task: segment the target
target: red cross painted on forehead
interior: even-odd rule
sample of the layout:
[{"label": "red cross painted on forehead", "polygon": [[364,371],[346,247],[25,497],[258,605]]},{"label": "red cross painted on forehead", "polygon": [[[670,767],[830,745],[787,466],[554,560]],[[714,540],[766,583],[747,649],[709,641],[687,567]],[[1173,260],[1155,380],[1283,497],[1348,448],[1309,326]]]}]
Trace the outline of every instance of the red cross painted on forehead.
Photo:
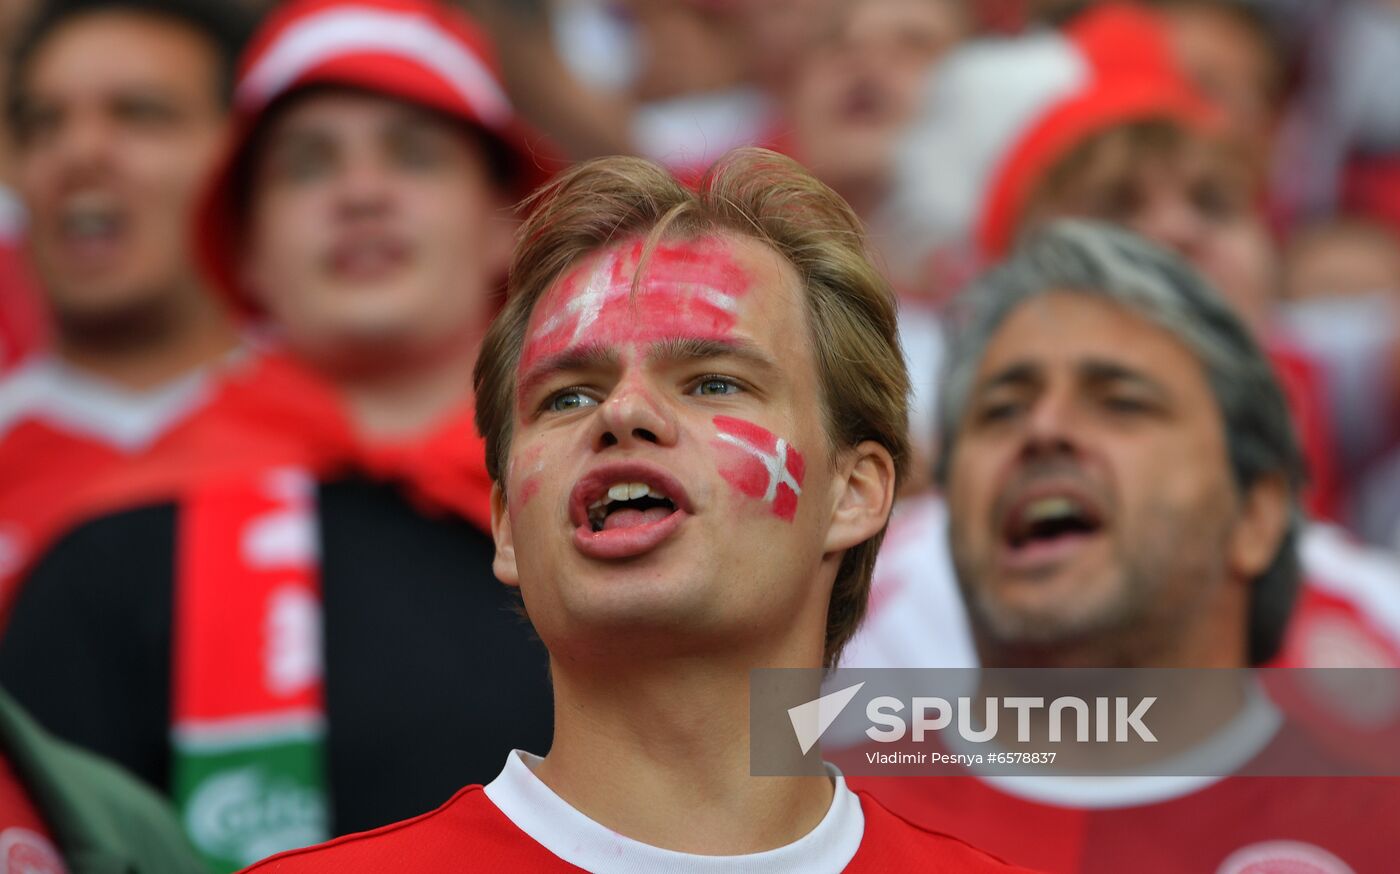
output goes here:
[{"label": "red cross painted on forehead", "polygon": [[730,241],[716,235],[697,239],[659,242],[646,262],[635,296],[631,290],[644,245],[640,239],[613,247],[567,271],[535,308],[520,365],[521,372],[528,372],[540,361],[578,347],[642,344],[670,338],[725,339],[738,321],[739,299],[750,290],[750,274],[736,261]]}]

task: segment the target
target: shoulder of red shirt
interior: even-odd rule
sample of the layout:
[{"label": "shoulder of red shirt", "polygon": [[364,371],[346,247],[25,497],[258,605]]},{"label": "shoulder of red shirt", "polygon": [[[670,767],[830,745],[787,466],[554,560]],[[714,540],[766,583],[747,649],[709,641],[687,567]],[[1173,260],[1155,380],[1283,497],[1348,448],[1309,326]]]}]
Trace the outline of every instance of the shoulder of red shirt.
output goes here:
[{"label": "shoulder of red shirt", "polygon": [[1021,872],[1029,874],[1029,869],[1013,865],[952,835],[916,824],[887,808],[865,789],[853,790],[860,799],[866,825],[865,837],[856,858],[865,864],[888,864],[888,870],[916,870],[915,865],[928,865],[930,870],[966,872]]},{"label": "shoulder of red shirt", "polygon": [[[418,817],[370,831],[342,837],[321,845],[281,853],[246,869],[245,874],[310,874],[324,871],[351,874],[397,870],[431,870],[434,865],[458,864],[467,848],[479,870],[493,870],[491,863],[508,864],[518,870],[580,871],[521,832],[489,799],[479,784],[462,789],[442,807]],[[966,874],[981,872],[1026,872],[953,836],[914,824],[885,807],[863,790],[858,795],[865,820],[865,835],[852,866],[872,870],[953,870]]]}]

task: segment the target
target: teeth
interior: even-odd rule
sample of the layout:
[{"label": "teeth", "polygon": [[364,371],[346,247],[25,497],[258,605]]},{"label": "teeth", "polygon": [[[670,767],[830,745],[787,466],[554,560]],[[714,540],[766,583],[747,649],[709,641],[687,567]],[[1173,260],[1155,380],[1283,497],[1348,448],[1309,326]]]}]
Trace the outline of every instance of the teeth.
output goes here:
[{"label": "teeth", "polygon": [[593,505],[599,506],[609,501],[624,501],[633,500],[648,496],[659,499],[666,499],[664,493],[655,490],[644,483],[631,482],[633,483],[619,483],[610,487],[605,499],[601,499]]},{"label": "teeth", "polygon": [[1032,502],[1025,510],[1024,517],[1030,524],[1050,519],[1080,515],[1080,507],[1077,501],[1067,497],[1047,497]]}]

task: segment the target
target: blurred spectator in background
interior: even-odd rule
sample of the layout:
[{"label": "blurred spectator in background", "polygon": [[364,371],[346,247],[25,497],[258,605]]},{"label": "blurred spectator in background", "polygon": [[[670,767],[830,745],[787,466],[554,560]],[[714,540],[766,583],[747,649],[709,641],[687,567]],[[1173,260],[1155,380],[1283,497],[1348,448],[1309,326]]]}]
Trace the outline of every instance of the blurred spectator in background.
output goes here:
[{"label": "blurred spectator in background", "polygon": [[192,839],[216,869],[230,871],[277,851],[430,811],[463,785],[489,779],[514,747],[548,748],[552,708],[544,652],[515,608],[519,601],[491,575],[490,480],[472,418],[471,372],[510,253],[514,224],[505,208],[540,175],[520,126],[493,73],[489,47],[471,22],[425,0],[298,0],[270,17],[248,51],[236,91],[236,142],[200,214],[198,234],[220,288],[271,335],[271,347],[228,375],[182,442],[150,465],[153,477],[170,476],[179,498],[97,518],[61,541],[35,569],[0,648],[0,670],[10,689],[58,734],[110,756],[174,797]]},{"label": "blurred spectator in background", "polygon": [[1150,0],[1164,15],[1175,57],[1200,92],[1221,112],[1230,136],[1249,151],[1250,160],[1265,168],[1272,159],[1273,141],[1283,108],[1286,79],[1286,59],[1276,28],[1256,5],[1244,0]]},{"label": "blurred spectator in background", "polygon": [[[1275,658],[1299,587],[1297,490],[1304,473],[1284,394],[1249,330],[1186,263],[1132,235],[1105,226],[1061,221],[1048,225],[1002,266],[972,288],[949,352],[949,375],[940,407],[940,483],[948,493],[952,550],[982,665],[996,668],[1242,668]],[[1394,780],[1186,776],[1146,777],[1130,766],[1134,776],[851,778],[912,822],[940,828],[1014,862],[1059,874],[1382,870],[1395,857],[1397,838],[1366,824],[1373,810],[1392,808],[1400,788]],[[1289,754],[1320,740],[1281,728],[1280,712],[1259,687],[1195,715],[1196,747],[1171,753],[1184,758],[1205,749],[1228,750],[1231,769],[1244,770],[1255,757]]]},{"label": "blurred spectator in background", "polygon": [[1321,361],[1329,386],[1330,415],[1339,435],[1340,458],[1352,488],[1352,517],[1356,531],[1369,542],[1400,551],[1400,454],[1396,453],[1400,408],[1400,239],[1391,228],[1365,219],[1343,218],[1316,223],[1295,236],[1286,255],[1282,325],[1297,344]]},{"label": "blurred spectator in background", "polygon": [[[923,248],[940,245],[982,261],[997,257],[1019,236],[1057,216],[1086,216],[1124,225],[1182,254],[1218,289],[1257,336],[1272,337],[1271,297],[1275,293],[1274,254],[1254,201],[1256,173],[1218,128],[1215,114],[1182,84],[1154,20],[1137,10],[1109,4],[1079,18],[1065,35],[1048,34],[972,47],[951,59],[940,72],[930,103],[902,152],[894,226],[924,230]],[[946,512],[939,497],[909,502],[895,518],[875,579],[870,618],[846,657],[848,666],[959,666],[975,663],[962,611],[957,607],[947,555]],[[1312,521],[1303,528],[1300,549],[1307,583],[1278,664],[1303,666],[1400,666],[1400,565],[1350,542],[1344,531]],[[1290,348],[1271,341],[1268,348],[1299,425],[1312,479],[1308,509],[1336,513],[1338,496],[1325,429],[1327,420],[1309,361]],[[994,87],[1002,97],[995,104],[984,97]],[[1116,75],[1096,81],[1090,74],[1113,70]],[[929,622],[947,623],[936,633]]]},{"label": "blurred spectator in background", "polygon": [[[874,218],[891,193],[895,144],[912,119],[931,68],[950,49],[968,35],[972,23],[964,0],[853,0],[840,6],[800,61],[786,103],[788,151],[842,196],[870,226],[871,245],[878,255],[885,240]],[[897,288],[902,297],[900,319],[902,344],[910,367],[916,409],[927,409],[933,395],[941,345],[936,309],[913,288]],[[927,487],[928,454],[916,453],[910,490]],[[921,416],[911,423],[917,446],[931,445],[932,416]]]},{"label": "blurred spectator in background", "polygon": [[27,212],[26,244],[38,277],[53,334],[51,353],[32,360],[0,384],[0,616],[9,607],[18,573],[54,533],[79,512],[79,488],[157,443],[202,403],[207,366],[226,357],[237,341],[223,307],[206,291],[188,245],[188,229],[198,189],[220,149],[225,130],[232,66],[245,31],[238,16],[206,0],[56,0],[44,5],[17,40],[6,97],[17,184]]},{"label": "blurred spectator in background", "polygon": [[1339,213],[1355,213],[1380,219],[1400,230],[1400,90],[1394,86],[1400,79],[1400,4],[1392,0],[1270,0],[1269,6],[1288,13],[1300,47],[1302,84],[1281,134],[1281,152],[1274,179],[1276,195],[1290,224],[1304,223]]},{"label": "blurred spectator in background", "polygon": [[[25,212],[14,189],[13,151],[7,124],[0,124],[5,132],[0,135],[0,376],[11,369],[41,345],[43,332],[42,313],[32,275],[21,255]],[[14,38],[33,4],[32,0],[13,0],[0,6],[0,82],[9,81],[9,58]]]},{"label": "blurred spectator in background", "polygon": [[[912,252],[924,263],[901,265],[937,287],[957,286],[965,273],[946,274],[948,262],[970,269],[1004,253],[1016,235],[1051,215],[1082,215],[1123,224],[1182,253],[1208,276],[1259,335],[1269,336],[1276,285],[1273,249],[1257,206],[1262,176],[1211,105],[1201,100],[1180,74],[1160,18],[1122,4],[1108,4],[1078,18],[1064,35],[1050,33],[978,45],[961,54],[942,71],[920,119],[903,144],[889,226],[906,233],[901,251]],[[1290,386],[1290,399],[1302,424],[1311,467],[1313,507],[1330,516],[1338,507],[1330,436],[1308,360],[1280,345],[1273,353]],[[1002,99],[989,102],[984,95],[996,92]]]},{"label": "blurred spectator in background", "polygon": [[[1364,470],[1395,443],[1400,410],[1400,240],[1390,228],[1365,219],[1341,218],[1312,224],[1294,236],[1285,254],[1279,324],[1291,343],[1317,361],[1326,386],[1326,414],[1337,437],[1337,457],[1344,481],[1353,489],[1367,487]],[[1358,529],[1373,534],[1359,518]]]},{"label": "blurred spectator in background", "polygon": [[836,9],[826,27],[799,60],[786,108],[792,155],[841,195],[862,217],[869,218],[889,194],[895,143],[914,116],[930,67],[968,34],[970,23],[963,0],[852,0]]}]

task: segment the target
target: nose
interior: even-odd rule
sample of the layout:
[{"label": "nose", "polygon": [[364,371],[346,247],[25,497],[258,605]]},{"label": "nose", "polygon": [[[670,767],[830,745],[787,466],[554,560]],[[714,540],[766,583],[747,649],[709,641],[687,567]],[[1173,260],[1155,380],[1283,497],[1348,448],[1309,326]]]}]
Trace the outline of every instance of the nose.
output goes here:
[{"label": "nose", "polygon": [[337,212],[344,218],[378,217],[389,211],[393,201],[393,186],[390,172],[383,162],[372,156],[362,155],[348,158],[342,168],[337,183]]},{"label": "nose", "polygon": [[108,169],[112,148],[113,138],[111,129],[98,114],[75,112],[65,120],[58,134],[59,142],[53,153],[60,159],[60,165],[72,180],[84,184],[93,181],[93,176],[101,174]]},{"label": "nose", "polygon": [[1021,451],[1021,455],[1026,458],[1074,454],[1078,443],[1076,435],[1077,417],[1074,399],[1066,392],[1047,392],[1036,401],[1026,418]]},{"label": "nose", "polygon": [[620,382],[604,402],[595,418],[596,428],[593,444],[597,452],[611,447],[632,448],[647,445],[666,447],[676,445],[678,426],[673,412],[661,399],[655,389],[639,377]]}]

